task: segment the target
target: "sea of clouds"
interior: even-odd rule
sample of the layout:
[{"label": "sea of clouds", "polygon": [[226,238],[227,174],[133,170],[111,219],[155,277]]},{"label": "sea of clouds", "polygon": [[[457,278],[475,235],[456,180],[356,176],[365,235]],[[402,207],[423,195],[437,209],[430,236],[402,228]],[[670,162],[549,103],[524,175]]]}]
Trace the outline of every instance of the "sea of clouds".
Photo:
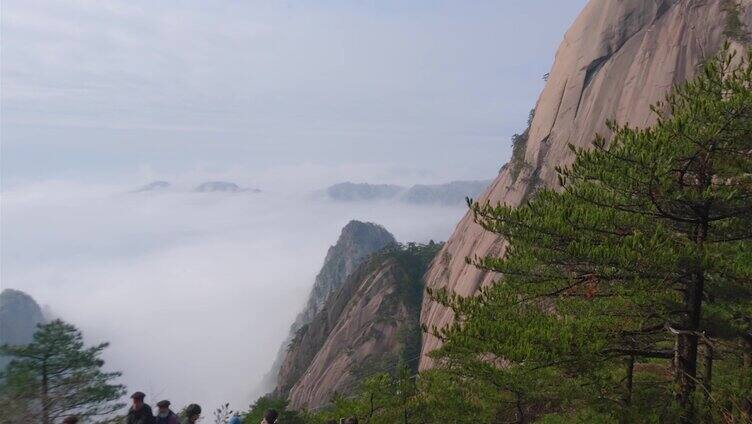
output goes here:
[{"label": "sea of clouds", "polygon": [[418,206],[394,202],[333,202],[310,195],[319,180],[300,176],[286,180],[275,177],[277,188],[261,187],[262,193],[195,193],[190,190],[199,180],[174,182],[170,189],[157,192],[132,192],[140,184],[104,184],[69,180],[17,183],[2,191],[2,286],[25,290],[58,316],[80,327],[88,343],[112,342],[105,355],[107,369],[123,371],[122,381],[130,390],[146,391],[152,403],[167,397],[177,406],[196,401],[212,408],[229,401],[234,408],[244,408],[261,393],[258,384],[268,371],[294,317],[303,304],[329,246],[335,242],[342,227],[352,219],[381,223],[401,241],[445,240],[466,209],[462,207]]}]

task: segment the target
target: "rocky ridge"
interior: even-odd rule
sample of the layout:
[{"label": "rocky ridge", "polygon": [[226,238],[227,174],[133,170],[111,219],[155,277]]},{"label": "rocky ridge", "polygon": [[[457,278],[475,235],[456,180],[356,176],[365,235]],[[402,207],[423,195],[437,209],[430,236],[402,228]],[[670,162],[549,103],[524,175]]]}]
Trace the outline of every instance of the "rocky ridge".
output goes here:
[{"label": "rocky ridge", "polygon": [[400,365],[417,371],[421,336],[419,317],[424,287],[422,283],[422,274],[440,246],[432,243],[425,246],[412,245],[402,246],[394,245],[373,255],[348,277],[343,286],[327,300],[324,306],[309,323],[299,329],[291,343],[285,360],[281,367],[276,395],[288,398],[293,409],[303,408],[314,409],[327,405],[336,393],[351,393],[364,378],[380,372],[395,372]]},{"label": "rocky ridge", "polygon": [[279,381],[280,369],[290,354],[289,345],[300,329],[310,323],[321,310],[331,295],[339,290],[344,284],[347,278],[371,255],[396,242],[392,234],[381,226],[377,224],[353,220],[343,227],[336,243],[329,248],[322,267],[315,279],[311,292],[305,305],[291,326],[289,335],[283,344],[272,367],[263,384],[265,389],[280,392],[287,392],[279,389],[289,384]]}]

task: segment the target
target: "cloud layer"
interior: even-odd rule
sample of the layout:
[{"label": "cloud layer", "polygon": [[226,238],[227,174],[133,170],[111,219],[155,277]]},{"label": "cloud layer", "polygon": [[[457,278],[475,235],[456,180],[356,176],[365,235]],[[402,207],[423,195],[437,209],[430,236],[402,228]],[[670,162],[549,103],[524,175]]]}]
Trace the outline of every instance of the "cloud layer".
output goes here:
[{"label": "cloud layer", "polygon": [[60,316],[80,326],[91,343],[106,340],[113,343],[107,354],[109,368],[122,370],[129,389],[147,391],[153,398],[170,398],[178,405],[197,400],[211,407],[228,400],[236,407],[244,407],[259,393],[255,391],[307,295],[329,245],[335,242],[342,226],[351,219],[375,221],[386,226],[400,241],[424,241],[445,238],[463,212],[463,208],[421,207],[392,203],[343,204],[312,199],[308,192],[220,193],[169,192],[165,193],[128,193],[131,187],[74,183],[57,181],[16,187],[2,194],[3,212],[2,286],[25,290]]}]

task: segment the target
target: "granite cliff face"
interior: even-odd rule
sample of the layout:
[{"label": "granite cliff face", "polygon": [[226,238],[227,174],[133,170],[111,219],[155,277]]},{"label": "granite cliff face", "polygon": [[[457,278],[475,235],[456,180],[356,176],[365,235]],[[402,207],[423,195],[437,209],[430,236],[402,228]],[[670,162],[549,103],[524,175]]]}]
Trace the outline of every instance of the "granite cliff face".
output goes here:
[{"label": "granite cliff face", "polygon": [[[37,325],[45,321],[41,308],[32,297],[21,291],[10,289],[5,289],[0,294],[0,344],[22,345],[30,343],[36,330]],[[0,369],[4,368],[9,359],[0,356]]]},{"label": "granite cliff face", "polygon": [[[739,42],[746,37],[744,27],[752,29],[752,0],[591,0],[566,34],[557,54],[546,85],[537,103],[530,126],[517,145],[512,161],[504,167],[479,200],[518,205],[543,185],[554,187],[556,180],[555,166],[569,164],[573,159],[568,143],[582,148],[589,146],[595,133],[608,134],[605,122],[610,119],[636,126],[649,126],[654,119],[649,106],[662,98],[673,85],[693,76],[702,62],[716,52],[725,38],[729,37]],[[504,254],[504,240],[482,230],[468,214],[463,218],[429,270],[425,282],[432,288],[444,287],[463,295],[471,295],[480,287],[493,281],[496,276],[465,264],[466,257]],[[450,311],[426,299],[422,307],[421,322],[430,327],[447,325],[453,318]],[[433,364],[426,354],[440,345],[438,339],[425,335],[422,347],[421,369],[429,368]]]},{"label": "granite cliff face", "polygon": [[335,393],[350,393],[363,378],[379,372],[394,372],[400,363],[416,370],[419,357],[421,335],[419,321],[423,290],[422,275],[438,249],[438,244],[424,246],[393,246],[373,255],[348,277],[344,284],[325,304],[309,323],[298,330],[280,370],[276,395],[289,397],[291,408],[317,408],[328,404]]}]

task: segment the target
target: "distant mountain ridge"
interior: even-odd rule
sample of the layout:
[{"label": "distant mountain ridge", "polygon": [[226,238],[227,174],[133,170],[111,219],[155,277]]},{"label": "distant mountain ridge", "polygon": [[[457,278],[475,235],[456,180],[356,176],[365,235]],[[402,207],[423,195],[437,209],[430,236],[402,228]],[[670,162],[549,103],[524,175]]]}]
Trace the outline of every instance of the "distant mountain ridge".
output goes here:
[{"label": "distant mountain ridge", "polygon": [[405,203],[429,205],[429,204],[450,205],[464,204],[466,197],[475,198],[487,188],[491,181],[486,179],[479,181],[453,181],[448,183],[428,185],[419,184],[408,187],[397,185],[343,182],[330,186],[324,190],[325,197],[331,200],[352,202],[357,201],[393,200]]},{"label": "distant mountain ridge", "polygon": [[325,190],[327,196],[332,200],[345,201],[363,201],[372,200],[393,199],[406,189],[402,186],[385,184],[377,184],[359,183],[346,182],[333,185]]},{"label": "distant mountain ridge", "polygon": [[205,193],[210,192],[243,192],[247,191],[254,192],[260,192],[260,190],[256,189],[243,188],[236,184],[237,183],[222,181],[210,181],[202,183],[192,191],[197,192]]},{"label": "distant mountain ridge", "polygon": [[158,191],[167,189],[171,187],[170,182],[158,180],[160,181],[154,181],[144,185],[137,189],[133,192],[143,192]]},{"label": "distant mountain ridge", "polygon": [[[261,192],[261,190],[256,188],[245,188],[233,182],[223,181],[206,181],[194,187],[191,191],[197,193],[211,193],[215,192],[234,193],[244,192],[257,193]],[[158,180],[146,184],[132,191],[135,193],[166,191],[173,188],[173,185],[167,181]]]}]

